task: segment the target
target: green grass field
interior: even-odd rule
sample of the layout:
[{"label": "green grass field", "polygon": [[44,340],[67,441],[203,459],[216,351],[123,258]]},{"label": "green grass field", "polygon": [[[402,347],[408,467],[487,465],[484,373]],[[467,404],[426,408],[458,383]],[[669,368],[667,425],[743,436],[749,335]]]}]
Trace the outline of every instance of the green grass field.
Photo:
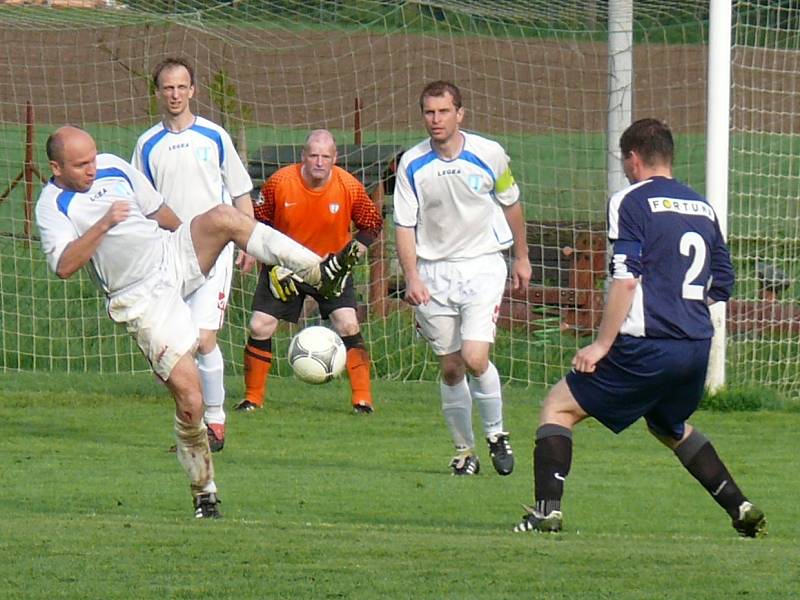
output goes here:
[{"label": "green grass field", "polygon": [[[566,531],[556,536],[509,533],[532,494],[531,453],[541,391],[507,389],[506,418],[517,455],[517,470],[507,479],[495,475],[486,452],[482,450],[483,472],[473,479],[455,479],[447,473],[451,451],[434,384],[377,383],[377,412],[369,418],[349,415],[345,381],[312,388],[287,378],[271,380],[268,409],[253,415],[230,414],[227,447],[215,459],[224,520],[198,523],[192,516],[187,482],[168,446],[172,443],[172,403],[151,376],[107,376],[0,373],[3,466],[0,475],[4,511],[0,539],[0,598],[28,599],[81,598],[123,599],[254,598],[614,598],[796,598],[800,583],[796,543],[800,528],[800,483],[795,466],[800,415],[779,412],[727,413],[699,412],[693,422],[710,436],[744,490],[766,510],[771,528],[765,540],[738,539],[726,516],[667,451],[646,434],[641,424],[616,437],[592,421],[579,426],[564,506]],[[237,379],[228,381],[230,403],[242,393]]]}]

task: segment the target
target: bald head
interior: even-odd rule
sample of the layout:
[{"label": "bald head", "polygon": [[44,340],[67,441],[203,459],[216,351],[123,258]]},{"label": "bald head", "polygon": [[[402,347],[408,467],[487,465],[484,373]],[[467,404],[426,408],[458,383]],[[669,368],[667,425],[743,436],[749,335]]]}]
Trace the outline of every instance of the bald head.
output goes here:
[{"label": "bald head", "polygon": [[336,145],[334,137],[328,130],[318,129],[310,132],[305,141],[302,157],[301,174],[306,184],[313,189],[324,186],[330,179],[331,173],[337,157]]},{"label": "bald head", "polygon": [[333,146],[334,152],[336,144],[334,137],[331,132],[325,129],[317,129],[311,131],[306,138],[304,145],[304,150],[307,150],[311,144],[319,144]]},{"label": "bald head", "polygon": [[70,125],[66,125],[59,128],[50,135],[46,142],[46,148],[47,156],[50,161],[62,162],[65,150],[76,145],[85,144],[89,143],[94,146],[94,141],[86,131],[78,127]]},{"label": "bald head", "polygon": [[49,136],[46,143],[47,154],[56,184],[65,189],[84,192],[89,189],[94,181],[96,174],[96,159],[97,151],[94,139],[89,133],[78,127],[67,125],[58,129]]}]

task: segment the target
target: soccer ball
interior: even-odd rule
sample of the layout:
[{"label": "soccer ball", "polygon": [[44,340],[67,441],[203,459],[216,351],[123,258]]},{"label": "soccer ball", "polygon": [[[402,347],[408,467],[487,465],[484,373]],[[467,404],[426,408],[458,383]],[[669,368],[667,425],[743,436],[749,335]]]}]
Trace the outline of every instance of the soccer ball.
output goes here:
[{"label": "soccer ball", "polygon": [[342,340],[333,330],[322,326],[309,326],[297,333],[292,339],[289,346],[288,358],[296,376],[302,381],[313,384],[321,384],[329,381],[340,374],[344,369],[346,361],[346,349]]}]

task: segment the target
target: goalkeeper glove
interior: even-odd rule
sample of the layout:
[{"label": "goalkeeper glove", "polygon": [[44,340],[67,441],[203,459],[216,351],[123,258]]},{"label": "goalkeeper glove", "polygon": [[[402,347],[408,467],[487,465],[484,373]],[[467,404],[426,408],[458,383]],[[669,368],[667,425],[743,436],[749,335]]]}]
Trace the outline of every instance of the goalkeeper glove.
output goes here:
[{"label": "goalkeeper glove", "polygon": [[270,268],[269,273],[269,284],[270,290],[274,297],[282,302],[286,302],[291,298],[298,295],[298,291],[295,283],[304,281],[292,271],[285,267],[276,265]]}]

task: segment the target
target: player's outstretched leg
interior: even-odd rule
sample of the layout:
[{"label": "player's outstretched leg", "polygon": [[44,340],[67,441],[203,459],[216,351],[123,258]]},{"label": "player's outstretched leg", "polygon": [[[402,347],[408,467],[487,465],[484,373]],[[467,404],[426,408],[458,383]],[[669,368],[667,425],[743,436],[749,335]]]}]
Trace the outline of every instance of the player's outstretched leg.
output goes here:
[{"label": "player's outstretched leg", "polygon": [[514,532],[540,531],[545,532],[559,532],[562,527],[561,499],[565,480],[571,467],[572,451],[572,433],[570,429],[556,424],[549,423],[540,426],[536,433],[536,442],[534,451],[535,507],[529,507],[524,505],[526,512],[521,521],[513,528]]},{"label": "player's outstretched leg", "polygon": [[747,500],[723,463],[711,443],[699,430],[692,428],[690,432],[673,451],[684,466],[706,490],[712,497],[731,517],[733,526],[740,535],[747,537],[760,537],[766,534],[766,519],[763,512]]}]

